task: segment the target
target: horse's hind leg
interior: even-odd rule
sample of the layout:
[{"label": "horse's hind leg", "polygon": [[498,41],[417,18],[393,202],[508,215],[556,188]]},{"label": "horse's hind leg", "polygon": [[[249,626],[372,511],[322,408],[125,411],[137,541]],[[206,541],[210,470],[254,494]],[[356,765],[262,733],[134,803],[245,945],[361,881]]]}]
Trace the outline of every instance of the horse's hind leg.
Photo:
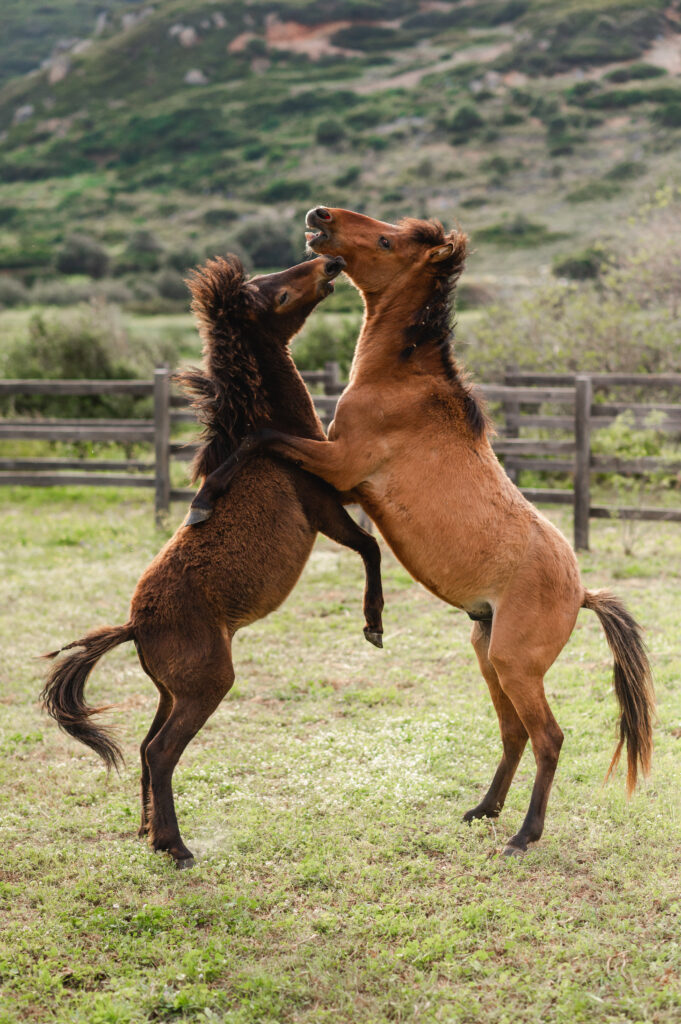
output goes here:
[{"label": "horse's hind leg", "polygon": [[208,658],[196,659],[193,665],[187,665],[188,675],[179,689],[174,686],[174,703],[169,716],[146,748],[146,758],[149,770],[151,795],[149,822],[149,839],[154,850],[169,852],[180,868],[193,865],[193,856],[181,839],[176,815],[172,790],[172,775],[181,755],[188,744],[216,709],[234,682],[234,673],[228,645],[222,640],[222,650],[216,651]]},{"label": "horse's hind leg", "polygon": [[141,838],[148,834],[149,828],[150,782],[150,775],[146,757],[146,751],[149,744],[170,715],[172,707],[172,696],[157,683],[159,690],[159,703],[153,721],[140,747],[141,769],[141,778],[140,782],[141,794],[141,822],[138,834]]},{"label": "horse's hind leg", "polygon": [[501,686],[512,701],[530,737],[536,764],[536,773],[529,806],[525,819],[518,833],[509,840],[504,853],[509,854],[525,851],[529,843],[538,841],[543,832],[546,809],[551,787],[555,773],[563,740],[563,733],[551,711],[544,693],[543,676],[518,673],[512,670],[505,670],[497,666]]},{"label": "horse's hind leg", "polygon": [[334,492],[320,492],[319,499],[315,506],[312,518],[315,526],[321,533],[340,544],[357,552],[363,560],[365,568],[365,587],[363,605],[365,620],[364,634],[366,639],[379,648],[383,646],[382,639],[383,630],[382,615],[384,604],[381,573],[381,551],[376,539],[359,526],[347,512]]},{"label": "horse's hind leg", "polygon": [[463,820],[469,822],[474,819],[486,817],[497,817],[503,808],[505,800],[528,739],[528,734],[513,705],[501,687],[497,673],[489,658],[489,649],[491,630],[491,622],[482,621],[474,623],[471,635],[471,640],[477,656],[482,674],[486,680],[498,718],[503,747],[503,754],[487,794],[478,805],[464,814]]},{"label": "horse's hind leg", "polygon": [[143,670],[153,681],[159,692],[159,700],[156,712],[149,729],[140,747],[141,771],[140,787],[141,805],[141,821],[138,834],[141,838],[147,835],[149,828],[150,777],[146,756],[146,748],[169,716],[172,708],[172,697],[163,684],[150,673],[139,642],[135,640],[135,645],[140,663]]}]

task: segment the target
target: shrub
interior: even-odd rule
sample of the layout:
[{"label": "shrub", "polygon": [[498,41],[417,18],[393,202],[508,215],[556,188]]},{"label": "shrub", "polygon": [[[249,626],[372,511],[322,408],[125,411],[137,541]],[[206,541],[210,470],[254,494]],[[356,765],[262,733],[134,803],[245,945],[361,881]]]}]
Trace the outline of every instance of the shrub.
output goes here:
[{"label": "shrub", "polygon": [[473,134],[481,128],[484,124],[484,120],[476,108],[476,107],[469,103],[464,103],[458,107],[450,119],[448,125],[450,131],[457,137]]},{"label": "shrub", "polygon": [[310,193],[310,184],[306,181],[283,179],[277,179],[269,184],[261,193],[262,199],[267,202],[280,202],[298,199],[306,199]]},{"label": "shrub", "polygon": [[347,377],[353,356],[361,322],[361,316],[346,315],[340,319],[334,318],[330,323],[330,318],[323,316],[311,319],[293,343],[293,353],[297,366],[301,369],[309,370],[322,369],[327,361],[338,361],[342,376]]},{"label": "shrub", "polygon": [[86,274],[93,278],[100,278],[105,276],[109,268],[109,256],[105,249],[94,239],[87,235],[74,233],[66,238],[62,246],[57,250],[55,264],[58,271],[63,274]]},{"label": "shrub", "polygon": [[255,268],[276,268],[289,266],[297,262],[302,254],[302,240],[301,251],[297,251],[293,244],[288,231],[284,226],[274,223],[268,219],[263,221],[252,221],[245,225],[235,236],[235,240],[239,246],[245,250]]},{"label": "shrub", "polygon": [[92,284],[85,282],[66,282],[55,279],[36,280],[31,291],[31,301],[39,305],[70,306],[89,302],[94,294],[94,288]]},{"label": "shrub", "polygon": [[389,50],[399,44],[400,38],[396,30],[376,25],[358,23],[336,31],[331,38],[331,43],[338,47],[365,51],[382,50]]},{"label": "shrub", "polygon": [[[44,314],[33,315],[28,326],[28,337],[15,343],[5,357],[4,370],[6,376],[20,378],[91,379],[118,379],[137,378],[150,374],[154,365],[169,360],[175,361],[176,353],[169,344],[145,344],[138,341],[132,346],[115,311],[101,304],[94,308],[83,309],[69,316],[48,317]],[[43,415],[82,417],[135,417],[148,404],[148,400],[125,395],[97,396],[35,396],[17,396],[12,401],[14,410],[19,413],[38,412]]]},{"label": "shrub", "polygon": [[555,281],[539,286],[531,294],[521,293],[496,304],[474,320],[466,321],[461,330],[464,362],[487,381],[501,380],[509,362],[534,371],[652,373],[676,372],[681,361],[681,209],[669,204],[651,217],[647,223],[629,227],[618,248],[610,246],[610,256],[597,280],[566,284]]},{"label": "shrub", "polygon": [[171,268],[166,268],[159,273],[155,279],[156,288],[158,292],[162,297],[172,301],[188,302],[189,294],[187,287],[181,274]]},{"label": "shrub", "polygon": [[318,123],[315,134],[316,140],[319,144],[334,146],[341,142],[346,136],[346,132],[342,123],[333,119],[327,119]]},{"label": "shrub", "polygon": [[166,265],[174,270],[184,274],[189,269],[195,266],[199,260],[198,252],[193,248],[188,246],[183,246],[178,249],[171,251],[166,254],[165,261]]},{"label": "shrub", "polygon": [[139,230],[134,232],[116,266],[117,273],[138,271],[145,272],[157,271],[160,267],[163,251],[163,246],[153,233],[147,230]]},{"label": "shrub", "polygon": [[618,68],[606,73],[603,77],[608,81],[617,83],[621,83],[633,80],[643,80],[667,75],[667,71],[663,68],[643,62],[637,62],[621,68]]},{"label": "shrub", "polygon": [[361,167],[357,165],[351,165],[334,180],[334,184],[339,187],[346,187],[355,184],[359,179],[361,175]]},{"label": "shrub", "polygon": [[599,278],[602,269],[608,258],[608,254],[604,248],[597,245],[585,249],[571,256],[559,258],[553,263],[552,272],[556,277],[561,277],[576,281],[593,280]]},{"label": "shrub", "polygon": [[666,104],[654,113],[653,117],[660,125],[670,128],[681,128],[681,101],[677,101]]},{"label": "shrub", "polygon": [[0,275],[0,308],[4,307],[7,308],[28,304],[29,300],[29,293],[27,289],[21,281],[10,276]]},{"label": "shrub", "polygon": [[645,173],[647,169],[644,163],[633,161],[621,161],[613,166],[604,176],[605,180],[618,181],[622,181],[631,179],[639,176]]},{"label": "shrub", "polygon": [[594,181],[584,185],[579,188],[574,190],[566,195],[567,202],[576,203],[612,199],[620,190],[619,185],[612,181]]},{"label": "shrub", "polygon": [[[218,206],[206,210],[202,215],[202,219],[203,223],[209,226],[226,224],[231,223],[239,219],[239,213],[235,210],[225,206]],[[268,147],[264,147],[264,151],[258,155],[264,155]],[[248,160],[254,157],[247,157],[244,149],[244,154]]]},{"label": "shrub", "polygon": [[475,241],[483,241],[509,247],[525,247],[538,245],[563,238],[564,234],[551,232],[544,224],[532,221],[521,214],[517,214],[512,220],[503,222],[475,231]]}]

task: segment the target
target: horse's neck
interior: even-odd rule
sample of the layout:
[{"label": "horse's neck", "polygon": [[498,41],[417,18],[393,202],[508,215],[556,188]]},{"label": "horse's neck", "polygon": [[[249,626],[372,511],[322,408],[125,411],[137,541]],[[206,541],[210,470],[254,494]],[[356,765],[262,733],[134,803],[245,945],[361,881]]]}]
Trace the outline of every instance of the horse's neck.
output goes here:
[{"label": "horse's neck", "polygon": [[426,295],[402,293],[381,296],[363,295],[365,308],[363,322],[350,372],[350,382],[356,384],[379,378],[406,378],[415,370],[423,372],[422,359],[407,361],[401,356],[407,344],[405,337],[405,329],[426,301]]},{"label": "horse's neck", "polygon": [[267,392],[270,405],[273,411],[273,425],[288,432],[298,432],[311,436],[317,436],[321,429],[320,422],[305,384],[297,369],[287,348],[274,346],[257,354],[264,386]]}]

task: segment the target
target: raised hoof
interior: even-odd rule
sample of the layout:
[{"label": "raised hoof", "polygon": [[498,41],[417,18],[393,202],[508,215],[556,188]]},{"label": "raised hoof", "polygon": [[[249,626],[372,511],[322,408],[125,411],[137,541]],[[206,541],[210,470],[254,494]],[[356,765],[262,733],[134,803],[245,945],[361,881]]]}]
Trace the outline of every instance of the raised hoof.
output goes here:
[{"label": "raised hoof", "polygon": [[211,518],[213,509],[196,506],[190,506],[188,515],[183,525],[188,526],[195,526],[206,521]]},{"label": "raised hoof", "polygon": [[463,816],[462,821],[469,824],[474,820],[480,820],[486,818],[498,818],[500,811],[498,810],[490,810],[479,805],[474,808],[466,812]]},{"label": "raised hoof", "polygon": [[179,870],[190,869],[195,866],[195,859],[192,855],[188,857],[180,859],[178,859],[175,862],[176,868]]},{"label": "raised hoof", "polygon": [[378,648],[383,648],[383,644],[382,633],[381,633],[364,628],[364,635],[366,640]]}]

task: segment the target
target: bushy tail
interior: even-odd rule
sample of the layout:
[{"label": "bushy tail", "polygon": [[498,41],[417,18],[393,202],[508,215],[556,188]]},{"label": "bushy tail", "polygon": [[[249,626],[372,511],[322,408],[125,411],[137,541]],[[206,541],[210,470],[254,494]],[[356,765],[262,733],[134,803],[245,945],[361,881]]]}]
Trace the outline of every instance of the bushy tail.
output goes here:
[{"label": "bushy tail", "polygon": [[626,742],[628,763],[627,791],[630,796],[636,785],[639,765],[644,776],[649,773],[652,753],[652,731],[655,703],[651,670],[640,628],[622,602],[607,590],[585,591],[583,606],[596,612],[614,657],[614,687],[620,710],[619,741],[606,776],[606,781],[618,764],[622,749]]},{"label": "bushy tail", "polygon": [[[63,730],[93,749],[105,762],[108,768],[119,768],[123,760],[122,753],[107,731],[94,725],[90,720],[92,716],[103,711],[108,707],[89,707],[84,700],[84,687],[92,669],[101,656],[114,647],[134,638],[133,626],[129,622],[122,626],[98,628],[61,649],[81,648],[58,662],[51,671],[41,695],[44,708]],[[51,659],[60,654],[59,650],[43,656]]]}]

